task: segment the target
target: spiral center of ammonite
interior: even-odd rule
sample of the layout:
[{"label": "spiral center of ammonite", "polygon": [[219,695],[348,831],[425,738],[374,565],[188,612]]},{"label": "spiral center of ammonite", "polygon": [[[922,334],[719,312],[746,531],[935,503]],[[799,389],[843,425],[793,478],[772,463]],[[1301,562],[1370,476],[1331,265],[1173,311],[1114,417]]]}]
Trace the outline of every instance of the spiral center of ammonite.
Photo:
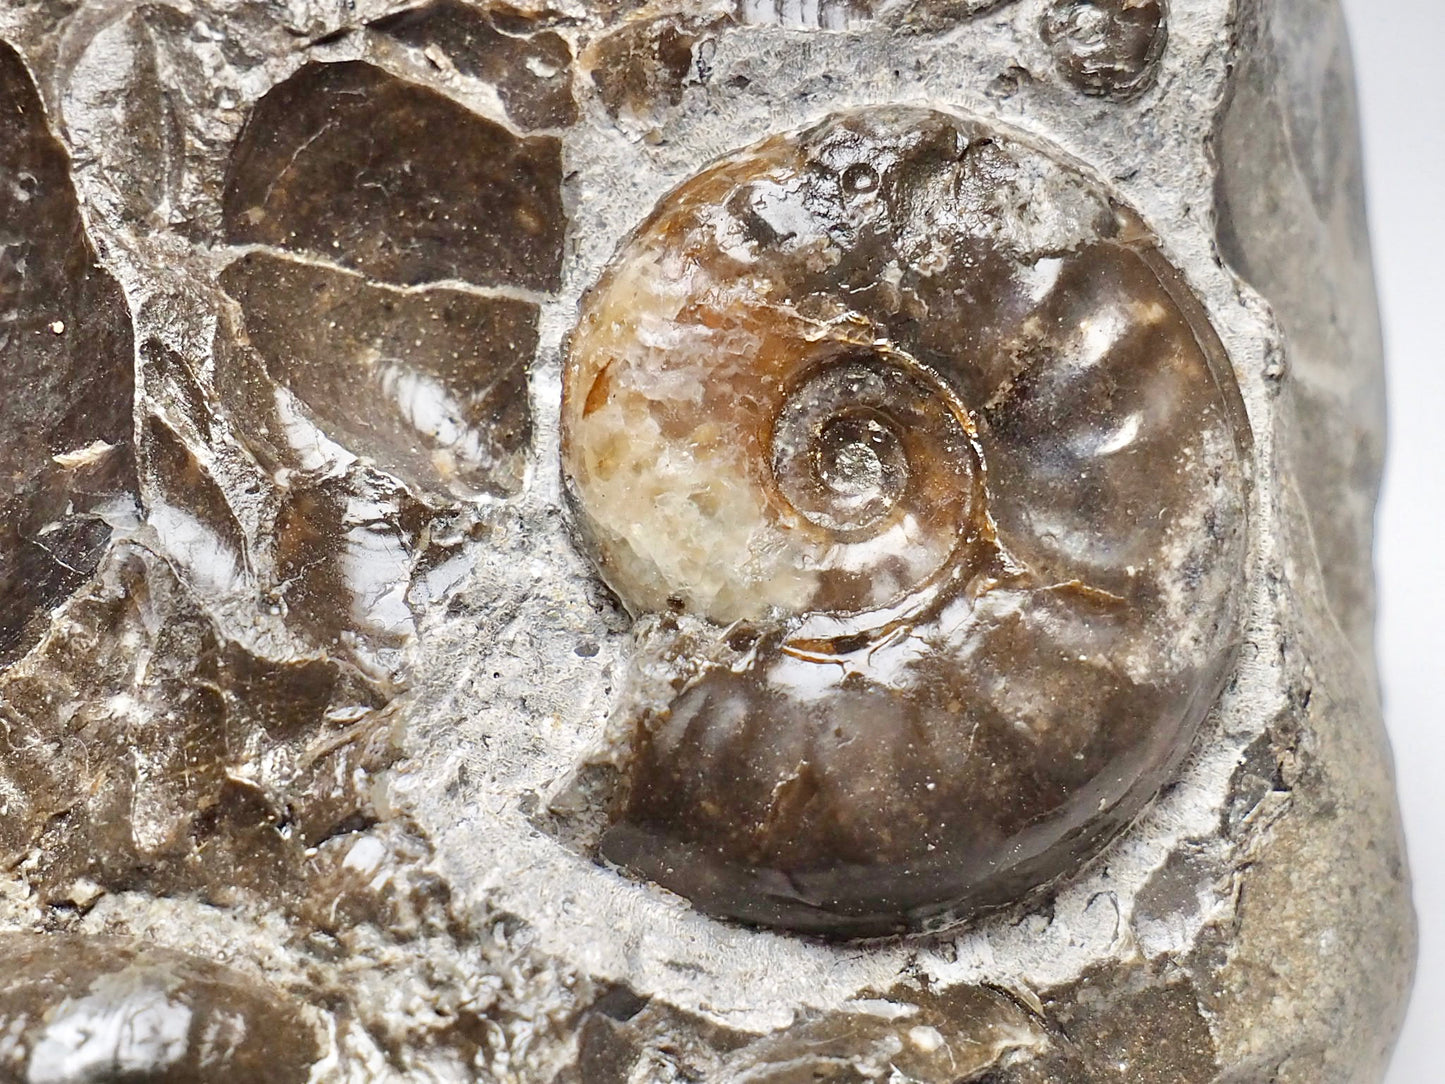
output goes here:
[{"label": "spiral center of ammonite", "polygon": [[777,494],[819,534],[812,535],[811,567],[869,579],[868,593],[890,593],[889,583],[917,583],[952,551],[971,503],[972,457],[964,424],[949,392],[914,360],[890,347],[833,343],[821,347],[822,356],[790,390],[781,406],[772,436],[771,467]]},{"label": "spiral center of ammonite", "polygon": [[824,526],[858,528],[865,527],[887,515],[907,487],[908,463],[897,433],[885,419],[867,414],[845,414],[825,420],[818,426],[813,445],[813,468],[828,497],[828,511],[822,523],[816,512],[808,517]]},{"label": "spiral center of ammonite", "polygon": [[893,406],[914,398],[918,392],[906,374],[870,355],[824,366],[802,381],[788,398],[773,434],[773,475],[782,496],[808,521],[831,532],[850,534],[871,529],[889,517],[909,489],[910,463]]}]

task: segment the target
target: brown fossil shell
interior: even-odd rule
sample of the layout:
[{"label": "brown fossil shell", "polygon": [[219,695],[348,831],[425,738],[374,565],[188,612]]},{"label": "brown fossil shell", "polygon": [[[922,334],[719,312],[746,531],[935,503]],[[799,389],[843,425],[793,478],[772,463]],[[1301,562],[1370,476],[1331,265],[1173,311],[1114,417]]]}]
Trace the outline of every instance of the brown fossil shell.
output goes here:
[{"label": "brown fossil shell", "polygon": [[1125,101],[1145,92],[1153,83],[1167,40],[1166,0],[1054,0],[1045,11],[1041,27],[1042,36],[1052,52],[1058,71],[1069,83],[1087,95]]},{"label": "brown fossil shell", "polygon": [[6,976],[0,991],[0,1014],[7,1026],[0,1047],[0,1080],[33,1084],[165,1084],[224,1081],[228,1084],[299,1084],[313,1078],[312,1068],[322,1056],[321,1044],[300,1003],[265,982],[208,960],[142,942],[102,936],[0,933],[0,957]]},{"label": "brown fossil shell", "polygon": [[1017,899],[1081,865],[1140,810],[1178,763],[1230,670],[1245,555],[1248,428],[1226,358],[1200,307],[1136,216],[1058,155],[974,121],[917,107],[848,112],[725,157],[670,193],[628,240],[586,300],[565,363],[563,460],[583,544],[630,612],[694,615],[715,632],[683,640],[665,696],[628,708],[622,776],[599,854],[721,916],[825,934],[879,935],[956,919]]}]

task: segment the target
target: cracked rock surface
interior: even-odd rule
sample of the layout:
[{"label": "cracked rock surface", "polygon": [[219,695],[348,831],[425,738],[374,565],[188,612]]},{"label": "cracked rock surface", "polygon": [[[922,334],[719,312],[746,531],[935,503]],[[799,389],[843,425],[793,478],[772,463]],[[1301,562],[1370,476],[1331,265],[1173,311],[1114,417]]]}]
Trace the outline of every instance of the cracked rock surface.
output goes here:
[{"label": "cracked rock surface", "polygon": [[[1383,439],[1380,361],[1346,41],[1334,0],[719,0],[715,3],[257,0],[27,0],[0,8],[0,804],[0,1080],[26,1083],[479,1081],[536,1084],[907,1082],[914,1084],[1348,1084],[1380,1080],[1408,990],[1415,933],[1371,649],[1370,529]],[[732,665],[772,632],[712,622],[681,598],[640,617],[610,591],[580,536],[563,466],[564,375],[579,314],[654,209],[715,160],[839,113],[927,108],[1047,151],[1128,218],[1211,331],[1247,424],[1231,549],[1189,583],[1228,582],[1228,664],[1157,792],[1093,859],[956,922],[871,941],[836,941],[718,919],[601,855],[627,724]],[[924,257],[858,287],[873,320],[911,319],[910,341],[941,341],[946,296]],[[824,479],[882,478],[892,445],[844,436]],[[783,197],[752,213],[778,245],[803,236]],[[890,190],[882,161],[839,175],[854,193]],[[842,333],[848,314],[802,300],[795,315]],[[829,257],[823,243],[797,258],[810,275]],[[1008,216],[980,200],[971,229]],[[1039,188],[1011,211],[1048,205]],[[1040,237],[1064,220],[1040,211]]]}]

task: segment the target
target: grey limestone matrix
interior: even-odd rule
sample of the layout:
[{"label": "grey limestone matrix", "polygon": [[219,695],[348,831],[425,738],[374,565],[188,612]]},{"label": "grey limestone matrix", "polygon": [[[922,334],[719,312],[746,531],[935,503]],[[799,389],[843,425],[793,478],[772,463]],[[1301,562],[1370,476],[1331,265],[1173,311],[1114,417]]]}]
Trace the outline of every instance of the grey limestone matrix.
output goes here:
[{"label": "grey limestone matrix", "polygon": [[1336,0],[10,0],[0,12],[0,1073],[2,1084],[400,1084],[1373,1084],[1381,1079],[1409,986],[1415,931],[1372,655],[1371,522],[1383,442],[1380,357],[1347,44]]}]

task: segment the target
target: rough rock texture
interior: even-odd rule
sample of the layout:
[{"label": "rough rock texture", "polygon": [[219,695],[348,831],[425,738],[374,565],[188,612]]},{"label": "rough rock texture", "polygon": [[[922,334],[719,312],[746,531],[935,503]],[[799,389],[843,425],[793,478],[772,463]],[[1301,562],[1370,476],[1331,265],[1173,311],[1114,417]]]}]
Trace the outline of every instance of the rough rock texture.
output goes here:
[{"label": "rough rock texture", "polygon": [[[709,3],[225,0],[29,0],[0,7],[0,477],[0,868],[0,1077],[34,1084],[108,1080],[500,1081],[527,1084],[832,1081],[1309,1084],[1379,1080],[1408,986],[1414,932],[1371,655],[1370,525],[1381,445],[1379,356],[1345,43],[1334,1],[766,0]],[[713,920],[667,892],[594,861],[588,843],[604,826],[609,725],[698,664],[683,635],[670,653],[608,593],[564,512],[560,427],[563,355],[585,293],[662,197],[715,158],[843,110],[902,103],[958,112],[1047,147],[1140,217],[1220,335],[1251,429],[1248,552],[1228,570],[1244,603],[1235,661],[1187,756],[1157,798],[1092,864],[1013,905],[930,935],[835,944]]]}]

